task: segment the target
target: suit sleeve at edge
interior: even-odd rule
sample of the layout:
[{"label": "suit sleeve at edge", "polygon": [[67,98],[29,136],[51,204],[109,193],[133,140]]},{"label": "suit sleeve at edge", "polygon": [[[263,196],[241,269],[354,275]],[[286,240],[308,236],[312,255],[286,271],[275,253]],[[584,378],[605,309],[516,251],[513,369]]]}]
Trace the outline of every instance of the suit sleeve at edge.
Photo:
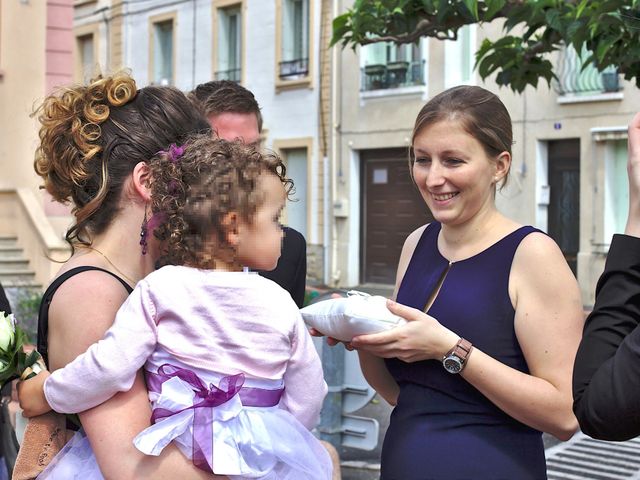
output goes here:
[{"label": "suit sleeve at edge", "polygon": [[604,271],[598,282],[594,309],[586,320],[583,337],[576,357],[573,376],[574,410],[583,432],[593,437],[608,440],[625,440],[640,435],[640,239],[624,235],[615,235],[610,248]]}]

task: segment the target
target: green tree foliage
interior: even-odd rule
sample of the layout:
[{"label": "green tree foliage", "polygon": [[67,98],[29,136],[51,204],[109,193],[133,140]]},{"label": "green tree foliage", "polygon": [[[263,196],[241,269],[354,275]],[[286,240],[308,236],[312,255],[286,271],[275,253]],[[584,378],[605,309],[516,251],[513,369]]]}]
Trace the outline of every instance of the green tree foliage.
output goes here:
[{"label": "green tree foliage", "polygon": [[425,37],[456,40],[458,29],[465,25],[487,23],[497,19],[504,19],[504,35],[498,39],[485,39],[476,53],[476,68],[483,80],[497,71],[496,82],[521,93],[527,85],[537,86],[540,77],[550,83],[555,76],[549,54],[569,44],[579,52],[586,48],[592,54],[585,56],[583,68],[591,63],[600,71],[613,65],[628,80],[634,80],[640,88],[640,0],[465,0],[461,1],[441,0],[355,0],[351,9],[334,19],[332,45],[353,46],[388,41],[399,43],[414,43]]}]

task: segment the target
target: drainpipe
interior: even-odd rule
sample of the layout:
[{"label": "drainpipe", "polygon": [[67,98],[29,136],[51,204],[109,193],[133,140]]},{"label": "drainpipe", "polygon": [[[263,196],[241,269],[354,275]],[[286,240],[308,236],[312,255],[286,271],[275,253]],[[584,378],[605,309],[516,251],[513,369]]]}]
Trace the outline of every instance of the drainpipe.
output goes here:
[{"label": "drainpipe", "polygon": [[[332,138],[331,159],[331,203],[330,207],[331,227],[331,269],[329,281],[330,286],[335,287],[339,284],[341,273],[338,267],[338,237],[334,207],[337,197],[337,184],[338,180],[337,169],[337,159],[340,154],[338,138],[340,133],[340,129],[338,107],[339,103],[337,97],[339,93],[338,84],[339,77],[338,73],[339,51],[338,47],[334,45],[332,52],[332,69],[331,92],[331,108],[332,112],[331,117]],[[333,0],[333,14],[337,15],[339,7],[339,0]]]},{"label": "drainpipe", "polygon": [[[342,345],[331,347],[324,343],[321,350],[321,357],[325,380],[328,386],[328,392],[324,400],[318,428],[321,439],[330,443],[338,450],[341,446],[342,440],[342,394],[344,382],[344,361],[345,351]],[[337,87],[338,77],[338,48],[334,47],[332,51],[331,102],[331,198],[326,213],[331,222],[331,275],[328,283],[334,287],[339,281],[340,273],[337,267],[337,232],[334,206],[337,196],[337,181],[336,168],[339,144],[337,137],[339,132],[337,95],[339,91]],[[337,15],[339,0],[332,0],[332,14]]]},{"label": "drainpipe", "polygon": [[[328,285],[331,272],[331,256],[332,252],[331,247],[331,223],[332,219],[331,210],[331,185],[332,181],[330,163],[330,157],[335,153],[331,150],[333,143],[333,134],[331,122],[328,126],[326,124],[327,120],[324,114],[323,105],[326,100],[322,92],[322,88],[318,88],[318,95],[319,117],[321,136],[321,150],[323,154],[322,171],[322,178],[324,178],[322,196],[323,211],[322,248],[323,255],[322,274],[322,283]],[[320,87],[327,80],[323,73],[324,64],[322,60],[326,59],[325,44],[326,36],[323,28],[324,14],[324,8],[321,1],[319,8],[320,12],[318,17],[320,18],[319,24],[318,59],[319,57],[318,80]],[[330,107],[333,111],[332,97],[333,93],[333,76],[329,75],[329,96]],[[331,73],[334,69],[330,63]],[[332,116],[330,122],[334,121]]]},{"label": "drainpipe", "polygon": [[327,284],[330,273],[330,269],[332,264],[330,258],[330,241],[332,228],[330,224],[332,219],[331,210],[331,191],[330,183],[332,183],[331,170],[329,163],[330,159],[325,150],[325,154],[323,158],[323,170],[322,175],[325,180],[323,186],[323,253],[324,251],[323,260],[323,282]]},{"label": "drainpipe", "polygon": [[193,11],[192,32],[193,36],[192,47],[192,77],[191,90],[195,89],[196,83],[196,47],[197,37],[196,33],[197,29],[197,0],[193,0],[193,5],[192,9]]},{"label": "drainpipe", "polygon": [[130,66],[128,51],[128,45],[131,43],[129,38],[127,37],[128,33],[128,26],[129,4],[125,0],[122,4],[122,37],[121,41],[122,47],[122,65],[118,67]]}]

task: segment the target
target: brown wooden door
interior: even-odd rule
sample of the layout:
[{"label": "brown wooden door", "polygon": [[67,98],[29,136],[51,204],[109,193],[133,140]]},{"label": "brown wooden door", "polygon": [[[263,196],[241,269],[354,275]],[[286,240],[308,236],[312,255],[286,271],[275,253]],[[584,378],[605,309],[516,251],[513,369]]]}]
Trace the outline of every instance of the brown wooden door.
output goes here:
[{"label": "brown wooden door", "polygon": [[418,227],[432,221],[432,217],[419,192],[410,177],[406,149],[369,150],[361,152],[361,190],[362,194],[361,205],[361,283],[394,284],[397,266],[403,244],[407,236]]},{"label": "brown wooden door", "polygon": [[548,167],[550,192],[548,214],[548,233],[558,244],[574,274],[577,275],[577,256],[579,249],[580,179],[580,146],[579,139],[550,141],[548,151]]}]

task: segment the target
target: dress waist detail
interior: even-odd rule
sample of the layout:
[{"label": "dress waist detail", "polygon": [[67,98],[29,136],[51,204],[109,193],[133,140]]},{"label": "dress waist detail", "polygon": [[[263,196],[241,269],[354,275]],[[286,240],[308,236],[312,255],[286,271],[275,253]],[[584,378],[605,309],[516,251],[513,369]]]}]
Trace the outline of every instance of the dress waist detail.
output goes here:
[{"label": "dress waist detail", "polygon": [[213,430],[210,426],[214,420],[225,421],[235,417],[245,407],[272,407],[277,406],[284,391],[284,387],[276,389],[267,389],[252,387],[244,387],[245,377],[242,373],[222,377],[217,386],[212,383],[208,385],[192,370],[170,364],[164,364],[159,367],[156,373],[146,371],[146,378],[149,391],[160,395],[154,405],[151,421],[153,424],[192,410],[192,459],[195,466],[205,471],[213,473],[210,462],[213,457]]},{"label": "dress waist detail", "polygon": [[[177,377],[192,386],[197,395],[201,395],[209,387],[209,390],[217,388],[212,384],[208,387],[205,383],[196,373],[191,370],[170,364],[166,364],[159,367],[157,374],[146,370],[146,379],[148,390],[154,393],[161,393],[163,383],[173,377]],[[284,387],[273,389],[250,387],[243,386],[245,378],[244,374],[223,376],[219,385],[225,385],[229,380],[241,376],[241,380],[238,391],[233,394],[238,394],[242,402],[243,406],[262,407],[270,407],[278,405],[284,391]]]}]

